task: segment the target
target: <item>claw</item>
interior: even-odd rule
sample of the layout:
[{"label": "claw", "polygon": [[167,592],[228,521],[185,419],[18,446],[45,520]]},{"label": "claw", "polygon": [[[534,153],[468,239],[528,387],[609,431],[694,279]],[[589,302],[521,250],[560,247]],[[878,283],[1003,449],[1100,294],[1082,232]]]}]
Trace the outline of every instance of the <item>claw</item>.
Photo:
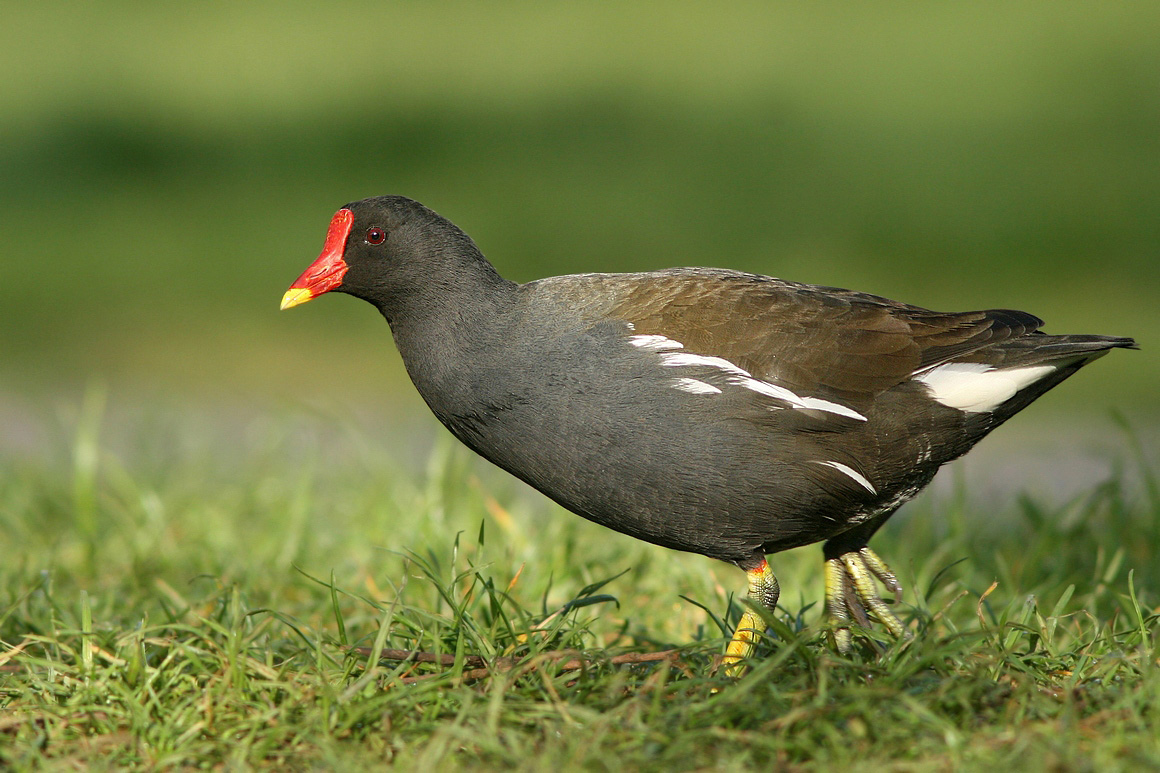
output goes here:
[{"label": "claw", "polygon": [[825,581],[826,609],[835,626],[833,633],[836,648],[841,652],[849,652],[852,646],[852,635],[849,625],[851,618],[860,627],[869,627],[871,623],[868,611],[897,638],[907,638],[909,633],[901,621],[890,609],[879,594],[876,580],[893,593],[896,601],[901,600],[902,588],[895,575],[881,558],[867,546],[827,560],[825,564]]}]

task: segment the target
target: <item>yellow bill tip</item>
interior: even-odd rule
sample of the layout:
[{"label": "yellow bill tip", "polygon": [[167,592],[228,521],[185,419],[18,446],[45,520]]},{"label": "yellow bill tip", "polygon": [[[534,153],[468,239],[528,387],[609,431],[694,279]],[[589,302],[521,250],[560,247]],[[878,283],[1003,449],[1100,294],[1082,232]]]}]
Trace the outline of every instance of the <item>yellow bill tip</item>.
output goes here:
[{"label": "yellow bill tip", "polygon": [[308,288],[290,288],[284,295],[281,301],[280,310],[285,310],[311,300],[315,294]]}]

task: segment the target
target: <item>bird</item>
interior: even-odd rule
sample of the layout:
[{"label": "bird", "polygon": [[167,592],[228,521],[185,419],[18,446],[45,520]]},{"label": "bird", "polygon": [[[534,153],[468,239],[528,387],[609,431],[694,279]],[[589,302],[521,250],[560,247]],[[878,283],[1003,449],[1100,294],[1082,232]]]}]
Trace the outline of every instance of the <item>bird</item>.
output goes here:
[{"label": "bird", "polygon": [[912,635],[878,590],[903,591],[896,575],[867,543],[894,512],[926,486],[940,467],[965,453],[985,435],[1085,365],[1115,348],[1138,348],[1131,337],[1044,334],[1041,318],[1008,308],[946,314],[860,292],[717,268],[676,268],[634,273],[588,273],[545,278],[521,284],[502,277],[466,232],[413,199],[390,194],[349,203],[333,214],[320,256],[292,283],[280,302],[283,311],[333,291],[372,303],[387,321],[410,380],[437,419],[463,444],[579,516],[655,545],[700,554],[740,567],[748,578],[748,601],[721,660],[731,674],[742,673],[778,602],[780,587],[767,556],[822,541],[826,611],[832,644],[844,653],[852,649],[852,624],[871,628],[871,616],[897,639]]}]

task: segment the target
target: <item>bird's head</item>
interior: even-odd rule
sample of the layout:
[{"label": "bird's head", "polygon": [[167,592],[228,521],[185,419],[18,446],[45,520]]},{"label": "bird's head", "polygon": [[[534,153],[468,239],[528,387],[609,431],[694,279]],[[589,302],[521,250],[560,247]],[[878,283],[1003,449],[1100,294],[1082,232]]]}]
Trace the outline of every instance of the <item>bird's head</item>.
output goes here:
[{"label": "bird's head", "polygon": [[348,204],[337,212],[331,220],[321,254],[292,284],[282,298],[281,309],[288,309],[331,291],[337,291],[360,297],[382,307],[394,296],[421,281],[438,284],[442,269],[456,270],[455,263],[486,263],[469,237],[448,221],[416,201],[400,196],[380,196]]}]

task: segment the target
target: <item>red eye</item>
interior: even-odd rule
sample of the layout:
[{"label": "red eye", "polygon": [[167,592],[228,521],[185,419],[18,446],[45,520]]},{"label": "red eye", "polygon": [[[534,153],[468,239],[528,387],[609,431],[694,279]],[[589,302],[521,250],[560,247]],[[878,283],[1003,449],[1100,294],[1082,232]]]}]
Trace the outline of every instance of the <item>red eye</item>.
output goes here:
[{"label": "red eye", "polygon": [[369,244],[376,245],[382,244],[386,238],[386,232],[382,228],[376,227],[372,227],[366,231],[366,240]]}]

